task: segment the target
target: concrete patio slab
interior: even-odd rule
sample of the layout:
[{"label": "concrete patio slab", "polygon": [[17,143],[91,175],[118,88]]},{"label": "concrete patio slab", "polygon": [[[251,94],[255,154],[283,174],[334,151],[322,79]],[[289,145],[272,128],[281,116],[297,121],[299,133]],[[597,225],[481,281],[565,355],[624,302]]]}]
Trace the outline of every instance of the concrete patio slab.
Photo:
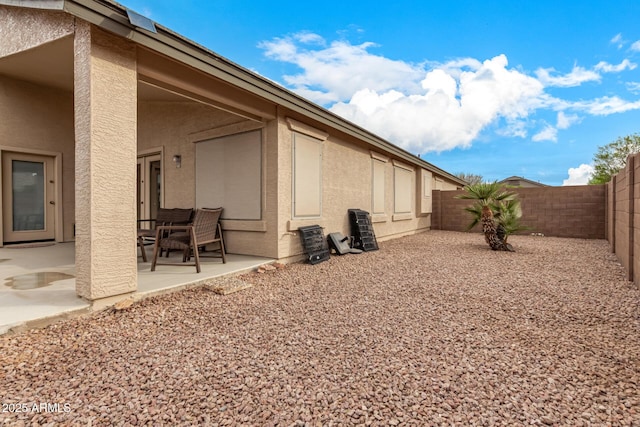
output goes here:
[{"label": "concrete patio slab", "polygon": [[[201,258],[201,273],[197,273],[194,266],[172,266],[158,265],[155,272],[150,272],[151,262],[143,263],[138,257],[138,286],[136,292],[93,303],[76,295],[75,280],[75,246],[73,242],[44,245],[6,246],[0,249],[0,335],[14,329],[43,325],[59,319],[87,313],[93,310],[101,309],[121,299],[130,297],[136,300],[163,293],[170,292],[211,282],[217,277],[229,276],[255,269],[261,265],[274,262],[268,258],[231,254],[227,254],[227,263],[223,265],[220,259]],[[178,262],[181,255],[176,253],[171,261]]]}]

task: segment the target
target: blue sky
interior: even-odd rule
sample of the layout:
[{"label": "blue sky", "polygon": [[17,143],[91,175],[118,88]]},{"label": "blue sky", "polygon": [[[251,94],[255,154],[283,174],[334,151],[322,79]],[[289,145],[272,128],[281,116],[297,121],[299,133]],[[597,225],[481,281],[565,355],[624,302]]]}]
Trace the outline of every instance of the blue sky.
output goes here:
[{"label": "blue sky", "polygon": [[260,74],[358,124],[451,173],[465,172],[482,175],[487,180],[498,180],[514,175],[551,185],[586,184],[596,149],[622,136],[640,132],[640,0],[585,0],[578,2],[561,0],[499,1],[462,0],[453,2],[426,0],[385,2],[325,0],[321,2],[238,0],[122,0],[123,5],[245,67]]}]

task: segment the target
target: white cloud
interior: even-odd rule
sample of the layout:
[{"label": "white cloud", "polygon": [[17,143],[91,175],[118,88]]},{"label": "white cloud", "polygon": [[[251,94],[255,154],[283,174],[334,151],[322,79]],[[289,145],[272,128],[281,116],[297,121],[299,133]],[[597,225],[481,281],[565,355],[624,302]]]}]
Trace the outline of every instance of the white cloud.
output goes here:
[{"label": "white cloud", "polygon": [[640,40],[638,40],[633,43],[630,48],[633,51],[640,51]]},{"label": "white cloud", "polygon": [[[365,43],[358,45],[353,45],[343,41],[336,41],[327,46],[320,36],[309,33],[300,33],[293,36],[260,43],[259,47],[263,48],[267,56],[274,59],[295,64],[305,72],[299,74],[284,76],[284,82],[298,92],[304,92],[312,101],[326,103],[347,100],[360,89],[366,88],[376,91],[397,90],[411,92],[418,90],[420,77],[425,74],[421,67],[369,53],[367,49],[376,46],[372,43]],[[321,88],[322,96],[316,93],[317,88]],[[322,49],[316,49],[320,44]]]},{"label": "white cloud", "polygon": [[620,72],[626,69],[632,70],[636,68],[638,64],[632,63],[627,59],[624,59],[621,63],[617,65],[613,65],[603,61],[599,62],[594,68],[595,70],[605,72]]},{"label": "white cloud", "polygon": [[450,61],[444,64],[436,63],[431,64],[431,67],[435,69],[439,68],[458,79],[463,71],[476,71],[482,67],[482,62],[474,58],[459,58]]},{"label": "white cloud", "polygon": [[323,46],[325,45],[325,41],[322,37],[317,34],[309,32],[302,32],[297,34],[295,38],[302,43],[309,44],[315,44]]},{"label": "white cloud", "polygon": [[528,125],[526,120],[507,120],[505,126],[496,130],[496,133],[502,136],[509,137],[514,137],[525,138],[527,135],[527,127]]},{"label": "white cloud", "polygon": [[[283,77],[284,85],[304,97],[325,106],[335,113],[414,153],[438,152],[459,147],[469,147],[483,132],[490,131],[509,138],[526,138],[531,131],[533,141],[558,141],[558,130],[566,129],[582,120],[585,115],[606,115],[640,109],[640,101],[627,101],[615,95],[576,101],[551,95],[544,91],[546,87],[571,88],[587,82],[600,82],[606,74],[636,69],[637,65],[626,59],[616,65],[602,61],[589,69],[575,65],[569,73],[556,72],[553,68],[540,68],[532,75],[509,65],[505,54],[482,61],[474,58],[457,58],[442,64],[426,60],[419,64],[392,59],[371,53],[377,46],[369,41],[355,46],[344,40],[328,42],[317,34],[305,32],[260,43],[267,57],[296,66],[299,70]],[[537,112],[554,112],[557,116],[555,125],[531,117]],[[640,90],[640,85],[629,83],[629,90]],[[620,35],[613,38],[611,42],[623,40]]]},{"label": "white cloud", "polygon": [[557,123],[556,125],[558,129],[565,129],[569,128],[572,124],[577,123],[581,120],[580,119],[577,115],[568,115],[563,112],[563,111],[559,111],[557,115]]},{"label": "white cloud", "polygon": [[538,81],[515,70],[507,69],[507,60],[504,54],[483,62],[477,70],[462,70],[455,67],[462,62],[445,64],[441,67],[428,71],[421,83],[423,92],[406,95],[396,91],[379,92],[368,89],[359,90],[348,102],[338,103],[331,107],[332,111],[388,139],[413,152],[441,151],[459,147],[468,147],[484,128],[498,118],[514,121],[527,115],[540,104],[538,98],[542,93],[542,86]]},{"label": "white cloud", "polygon": [[568,168],[568,179],[563,180],[563,186],[580,185],[586,185],[594,172],[593,166],[585,164],[581,164],[578,168]]},{"label": "white cloud", "polygon": [[555,127],[549,124],[548,124],[531,138],[533,142],[550,141],[557,142],[558,138],[558,129],[565,129],[569,128],[573,124],[579,122],[580,120],[579,116],[569,114],[569,115],[562,111],[557,113],[557,122]]},{"label": "white cloud", "polygon": [[551,125],[547,125],[544,129],[536,134],[532,137],[532,141],[536,142],[545,141],[552,141],[557,142],[557,129]]},{"label": "white cloud", "polygon": [[624,47],[624,46],[627,42],[628,41],[624,40],[621,33],[618,33],[617,35],[613,37],[610,41],[611,44],[615,44],[618,49],[620,49]]},{"label": "white cloud", "polygon": [[640,100],[638,101],[632,102],[624,100],[616,96],[610,97],[607,96],[588,101],[581,101],[570,103],[571,108],[587,112],[592,115],[601,116],[605,116],[617,113],[622,113],[628,111],[640,109]]},{"label": "white cloud", "polygon": [[266,56],[277,60],[289,62],[290,61],[295,61],[298,51],[293,39],[289,38],[281,39],[277,38],[271,41],[262,41],[258,46],[264,49]]},{"label": "white cloud", "polygon": [[550,74],[556,70],[552,68],[540,68],[535,72],[538,78],[545,86],[562,87],[573,87],[581,85],[583,83],[591,81],[600,81],[601,77],[597,72],[588,70],[582,67],[575,66],[570,73],[563,75],[553,76]]},{"label": "white cloud", "polygon": [[627,82],[626,85],[627,89],[631,92],[636,93],[640,92],[640,82]]}]

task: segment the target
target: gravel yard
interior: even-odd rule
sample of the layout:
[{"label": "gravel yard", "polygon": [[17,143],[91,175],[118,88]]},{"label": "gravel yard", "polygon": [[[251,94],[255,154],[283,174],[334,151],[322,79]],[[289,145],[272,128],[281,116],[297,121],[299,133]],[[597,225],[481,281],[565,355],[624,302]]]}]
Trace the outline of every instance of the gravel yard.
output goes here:
[{"label": "gravel yard", "polygon": [[[278,271],[240,276],[255,287],[225,297],[201,288],[145,300],[126,310],[101,312],[90,317],[61,322],[43,329],[0,337],[0,425],[67,425],[382,425],[501,425],[640,426],[640,292],[630,282],[605,241],[523,236],[509,238],[517,252],[492,252],[479,234],[434,231],[381,243],[379,251],[334,258],[318,265],[295,264]],[[28,412],[15,413],[17,403]],[[53,405],[44,411],[41,403]]]}]

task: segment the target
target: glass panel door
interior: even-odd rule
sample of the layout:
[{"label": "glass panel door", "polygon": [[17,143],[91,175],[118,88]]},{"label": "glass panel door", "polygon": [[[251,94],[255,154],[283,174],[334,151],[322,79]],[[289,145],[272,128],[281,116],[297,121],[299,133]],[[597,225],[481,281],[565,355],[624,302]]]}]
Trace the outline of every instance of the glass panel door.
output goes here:
[{"label": "glass panel door", "polygon": [[53,174],[53,166],[54,162],[52,157],[15,153],[4,153],[2,157],[3,161],[3,176],[2,183],[3,205],[3,241],[8,242],[43,240],[55,239],[54,223],[55,209],[55,196]]},{"label": "glass panel door", "polygon": [[45,229],[45,189],[44,162],[30,162],[18,160],[12,160],[12,197],[13,231],[33,231]]}]

